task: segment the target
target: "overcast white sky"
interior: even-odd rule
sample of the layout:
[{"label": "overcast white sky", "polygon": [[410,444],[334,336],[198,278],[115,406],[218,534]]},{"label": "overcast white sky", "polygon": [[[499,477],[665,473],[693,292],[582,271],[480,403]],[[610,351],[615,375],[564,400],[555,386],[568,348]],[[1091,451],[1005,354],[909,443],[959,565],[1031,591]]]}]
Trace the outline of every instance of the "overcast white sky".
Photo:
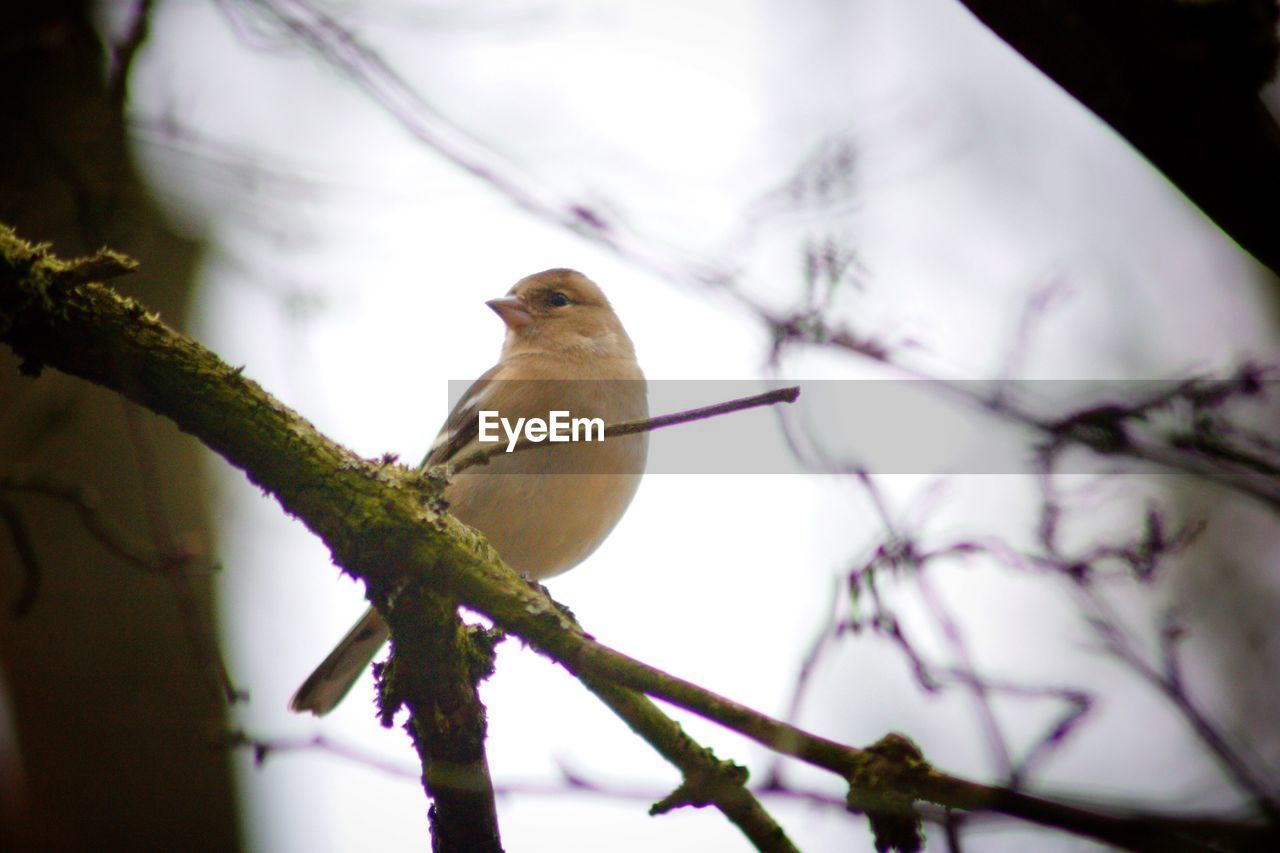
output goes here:
[{"label": "overcast white sky", "polygon": [[[1063,294],[1019,371],[1033,377],[1151,378],[1228,365],[1243,353],[1276,354],[1255,268],[1108,130],[1032,71],[950,0],[436,3],[326,3],[428,102],[548,194],[623,215],[657,252],[739,267],[771,305],[798,298],[801,241],[820,232],[858,249],[865,285],[840,295],[836,314],[890,339],[915,341],[909,358],[939,376],[983,377],[998,369],[1029,293],[1057,281]],[[447,381],[475,377],[496,359],[502,327],[483,304],[524,275],[553,265],[579,268],[607,289],[651,378],[760,378],[769,341],[732,301],[651,274],[523,210],[414,140],[350,81],[295,44],[245,2],[158,3],[150,43],[133,76],[137,155],[176,218],[210,241],[193,328],[200,337],[327,433],[363,454],[420,459],[446,410]],[[802,655],[822,625],[837,577],[876,540],[877,527],[855,488],[827,477],[650,475],[617,532],[587,563],[549,586],[601,641],[772,714],[781,714]],[[257,737],[302,739],[318,732],[416,771],[409,738],[375,723],[371,678],[323,722],[286,713],[287,698],[363,607],[361,590],[329,565],[322,546],[235,472],[215,463],[227,648],[235,679],[253,694],[238,720]],[[1221,784],[1156,699],[1103,665],[1059,591],[976,566],[942,580],[985,665],[1003,674],[1104,685],[1114,700],[1045,770],[1046,785],[1210,801]],[[498,784],[555,783],[557,762],[598,783],[667,793],[677,777],[562,671],[509,641],[483,694],[491,713],[491,764]],[[425,848],[426,807],[418,783],[314,752],[276,756],[260,771],[238,756],[250,846],[264,852]],[[832,738],[864,744],[895,728],[912,734],[940,767],[980,777],[992,771],[967,700],[922,695],[894,649],[867,638],[847,641],[820,671],[801,723]],[[649,819],[644,800],[519,795],[499,803],[509,850],[735,850],[747,845],[721,817],[705,810]],[[1027,483],[1013,477],[948,484],[935,511],[941,529],[995,531],[1027,520]],[[768,803],[803,850],[872,849],[864,823],[828,809]],[[847,149],[854,165],[843,191],[780,210],[802,162]],[[858,361],[812,354],[788,362],[789,379],[875,377]],[[693,719],[692,734],[760,773],[762,751]],[[1052,707],[1001,706],[1014,743],[1025,744],[1050,722]],[[1028,837],[1013,830],[978,835],[984,849],[1022,849]],[[838,794],[833,781],[800,769],[794,783]],[[892,482],[894,500],[921,493],[919,477]],[[1155,753],[1135,743],[1135,732],[1171,746]]]}]

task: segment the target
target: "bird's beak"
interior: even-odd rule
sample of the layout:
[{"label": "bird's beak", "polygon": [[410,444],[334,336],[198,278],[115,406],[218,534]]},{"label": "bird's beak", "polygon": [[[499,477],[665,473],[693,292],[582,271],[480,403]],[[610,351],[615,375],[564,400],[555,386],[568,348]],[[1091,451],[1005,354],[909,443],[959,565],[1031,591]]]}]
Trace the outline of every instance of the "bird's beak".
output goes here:
[{"label": "bird's beak", "polygon": [[524,305],[517,297],[507,296],[486,301],[486,305],[496,312],[508,328],[514,330],[532,323],[533,318]]}]

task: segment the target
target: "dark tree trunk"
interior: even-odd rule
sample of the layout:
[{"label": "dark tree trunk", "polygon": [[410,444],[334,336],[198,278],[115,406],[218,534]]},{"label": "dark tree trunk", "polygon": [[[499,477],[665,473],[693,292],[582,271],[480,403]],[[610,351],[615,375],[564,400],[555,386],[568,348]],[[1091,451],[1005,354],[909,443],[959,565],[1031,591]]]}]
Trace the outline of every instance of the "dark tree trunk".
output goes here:
[{"label": "dark tree trunk", "polygon": [[[195,617],[181,615],[170,579],[125,564],[90,536],[73,509],[42,496],[0,492],[6,522],[0,528],[0,689],[11,712],[9,731],[0,730],[0,747],[16,744],[16,757],[0,748],[0,849],[235,850],[240,844],[227,754],[215,742],[226,715],[210,665],[195,654],[187,631],[194,629],[206,649],[213,646],[209,576],[193,578]],[[65,255],[83,254],[106,244],[138,258],[143,268],[118,285],[181,326],[186,313],[199,246],[170,232],[139,181],[126,150],[119,92],[108,92],[103,48],[91,26],[88,0],[25,0],[5,4],[0,14],[0,217],[30,241],[51,242]],[[185,533],[203,540],[208,521],[198,446],[167,423],[123,404],[119,396],[51,371],[36,383],[19,375],[15,359],[0,353],[0,473],[66,481],[97,491],[106,519],[151,553],[180,548]],[[25,529],[37,576],[14,540],[14,526]],[[14,605],[38,581],[26,615],[14,616]]]},{"label": "dark tree trunk", "polygon": [[1045,0],[1033,4],[1017,0],[961,0],[971,12],[1022,55],[1122,135],[1243,248],[1276,273],[1280,273],[1280,129],[1260,97],[1260,89],[1274,76],[1277,53],[1275,0],[1220,0],[1210,3],[1180,3],[1167,0]]}]

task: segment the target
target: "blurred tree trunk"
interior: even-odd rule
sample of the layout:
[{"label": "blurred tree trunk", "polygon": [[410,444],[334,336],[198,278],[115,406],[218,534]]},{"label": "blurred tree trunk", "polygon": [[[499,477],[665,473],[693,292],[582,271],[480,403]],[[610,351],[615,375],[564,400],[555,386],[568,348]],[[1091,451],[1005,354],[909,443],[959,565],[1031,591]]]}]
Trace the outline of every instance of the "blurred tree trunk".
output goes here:
[{"label": "blurred tree trunk", "polygon": [[[38,495],[0,495],[21,520],[39,565],[38,588],[28,613],[14,616],[14,604],[29,576],[8,525],[0,528],[0,849],[233,850],[239,846],[228,753],[216,744],[226,713],[211,666],[194,651],[186,632],[195,627],[205,648],[212,648],[210,577],[197,575],[192,582],[197,619],[181,615],[171,580],[124,563],[91,537],[72,509]],[[125,145],[121,90],[108,91],[107,54],[92,27],[90,0],[21,0],[0,10],[0,110],[7,130],[0,137],[0,216],[28,240],[52,242],[63,255],[84,254],[106,243],[142,261],[141,271],[119,285],[180,327],[186,315],[199,246],[170,232],[135,174]],[[186,533],[202,540],[208,517],[197,445],[173,426],[125,405],[117,395],[49,371],[38,383],[19,375],[13,357],[0,353],[0,474],[19,471],[88,486],[100,495],[105,518],[153,553],[174,549]]]}]

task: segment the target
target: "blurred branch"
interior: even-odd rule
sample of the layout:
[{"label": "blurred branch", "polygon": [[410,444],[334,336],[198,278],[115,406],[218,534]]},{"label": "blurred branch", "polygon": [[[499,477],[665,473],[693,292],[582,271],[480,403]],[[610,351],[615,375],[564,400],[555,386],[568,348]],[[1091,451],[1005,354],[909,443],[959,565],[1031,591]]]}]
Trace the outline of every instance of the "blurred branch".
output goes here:
[{"label": "blurred branch", "polygon": [[112,59],[106,91],[107,100],[118,110],[122,112],[128,93],[128,79],[134,60],[149,36],[150,28],[150,20],[155,0],[136,0],[127,29],[122,39],[111,47]]},{"label": "blurred branch", "polygon": [[[1044,554],[1024,555],[994,540],[963,541],[929,550],[921,547],[912,533],[899,530],[874,479],[866,472],[825,457],[821,448],[805,448],[789,422],[782,418],[783,431],[794,453],[822,470],[856,475],[885,528],[885,537],[869,559],[847,575],[855,614],[847,620],[836,619],[806,659],[797,693],[820,652],[843,633],[867,627],[895,643],[908,659],[918,684],[927,692],[938,692],[949,679],[968,686],[975,694],[989,739],[1001,737],[985,695],[994,690],[1017,696],[1058,698],[1068,703],[1068,710],[1010,771],[1008,785],[1016,790],[1034,765],[1059,746],[1085,716],[1094,702],[1086,692],[1067,688],[1031,688],[1014,684],[996,684],[979,676],[965,650],[955,620],[942,609],[925,571],[928,563],[941,558],[987,554],[1006,564],[1048,569],[1068,577],[1082,597],[1086,619],[1109,652],[1164,695],[1225,772],[1229,780],[1249,796],[1257,810],[1273,826],[1280,826],[1280,806],[1244,755],[1190,695],[1182,679],[1178,651],[1183,629],[1169,616],[1160,631],[1160,666],[1153,665],[1141,654],[1092,581],[1104,576],[1100,564],[1117,562],[1136,583],[1153,581],[1164,559],[1185,550],[1205,528],[1196,521],[1171,530],[1156,507],[1148,507],[1139,533],[1130,541],[1116,543],[1096,542],[1070,558],[1058,551],[1057,536],[1064,510],[1052,487],[1052,468],[1073,438],[1106,454],[1131,443],[1130,426],[1178,404],[1190,409],[1190,433],[1212,458],[1244,459],[1251,469],[1270,475],[1276,471],[1276,442],[1234,426],[1221,412],[1228,400],[1261,395],[1263,381],[1260,369],[1246,363],[1235,376],[1222,380],[1189,379],[1126,406],[1112,405],[1083,411],[1063,418],[1047,431],[1064,437],[1041,444],[1036,462],[1044,494],[1039,535]],[[878,576],[883,571],[913,577],[944,638],[952,646],[961,666],[943,669],[933,666],[920,653],[881,594]],[[993,397],[973,396],[1003,407],[1012,403],[1002,386]],[[1240,436],[1248,449],[1222,453],[1218,449]],[[866,616],[859,614],[859,600],[869,597],[872,611]],[[1190,446],[1190,439],[1171,439],[1170,445]]]},{"label": "blurred branch", "polygon": [[994,765],[996,776],[1011,788],[1019,788],[1022,782],[1022,773],[1015,767],[1005,735],[992,705],[991,698],[995,688],[979,675],[975,660],[959,625],[943,601],[940,593],[934,586],[928,572],[918,569],[913,575],[925,605],[947,644],[956,663],[953,668],[957,681],[970,692],[978,719]]},{"label": "blurred branch", "polygon": [[308,738],[268,738],[253,736],[243,730],[233,730],[226,733],[223,742],[231,748],[247,748],[252,751],[254,766],[261,768],[272,755],[299,752],[317,752],[326,753],[361,766],[381,772],[389,776],[417,780],[421,778],[421,770],[410,765],[395,762],[358,747],[340,742],[323,734],[316,734]]},{"label": "blurred branch", "polygon": [[[334,15],[305,0],[219,0],[233,28],[247,45],[261,49],[279,49],[282,44],[298,44],[355,84],[411,136],[456,167],[483,183],[535,218],[567,230],[601,246],[641,268],[672,278],[692,280],[703,286],[720,287],[732,281],[732,274],[726,269],[671,256],[668,250],[654,246],[637,234],[622,217],[611,214],[607,207],[577,199],[565,198],[539,184],[527,172],[441,113],[388,63],[376,49]],[[276,38],[262,36],[245,16],[255,9],[267,27],[274,26]]]},{"label": "blurred branch", "polygon": [[[974,662],[965,655],[957,655],[962,662],[957,666],[939,667],[929,662],[906,631],[897,615],[889,606],[881,590],[881,573],[904,573],[914,580],[929,609],[932,589],[926,573],[930,564],[938,560],[969,556],[983,551],[983,546],[974,542],[961,542],[925,550],[907,533],[899,533],[874,548],[871,557],[848,573],[847,584],[855,612],[837,627],[838,632],[857,632],[865,628],[888,639],[900,649],[910,664],[916,682],[926,693],[937,693],[949,684],[958,684],[972,693],[995,758],[1011,789],[1021,788],[1036,765],[1064,743],[1093,705],[1093,699],[1088,693],[1072,687],[1037,686],[990,679],[980,675]],[[992,693],[1023,699],[1054,699],[1066,706],[1060,716],[1041,738],[1016,762],[1009,756],[989,700]],[[935,611],[933,615],[947,640],[954,648],[960,629],[948,616],[941,616]],[[864,596],[870,600],[870,611],[861,615],[859,605]]]},{"label": "blurred branch", "polygon": [[507,161],[440,113],[354,31],[316,4],[305,0],[247,0],[243,3],[223,0],[219,4],[241,37],[250,45],[278,47],[281,41],[248,38],[251,24],[244,16],[257,10],[261,18],[283,32],[286,40],[305,45],[311,53],[355,83],[418,141],[434,150],[457,167],[490,185],[522,208],[576,230],[607,230],[596,213],[583,208],[561,205],[546,189],[536,186]]},{"label": "blurred branch", "polygon": [[[261,769],[272,756],[296,753],[312,753],[325,754],[395,778],[418,781],[421,772],[411,765],[402,764],[323,734],[299,738],[271,738],[254,736],[242,730],[232,730],[225,735],[225,742],[228,747],[248,749],[252,752],[254,765]],[[513,796],[563,797],[585,793],[603,798],[652,802],[662,796],[651,785],[637,786],[593,780],[558,761],[559,780],[541,782],[521,781],[495,782],[494,791],[498,797]],[[847,813],[847,804],[843,798],[787,786],[778,782],[752,787],[750,791],[762,799],[791,801]],[[937,807],[924,805],[919,808],[923,821],[942,826],[953,813]],[[994,815],[987,815],[988,820],[999,818]],[[970,820],[982,816],[966,815]]]},{"label": "blurred branch", "polygon": [[[984,393],[977,383],[939,379],[895,361],[888,349],[841,326],[831,326],[819,317],[779,314],[761,306],[757,315],[775,331],[778,352],[784,344],[807,344],[835,348],[870,358],[965,404],[1042,434],[1044,451],[1056,454],[1070,448],[1084,448],[1101,456],[1122,457],[1206,480],[1258,500],[1274,512],[1280,512],[1280,450],[1275,443],[1235,425],[1223,414],[1225,405],[1232,400],[1264,398],[1275,380],[1276,368],[1246,362],[1226,378],[1197,377],[1169,383],[1167,389],[1127,404],[1110,403],[1056,417],[1040,415],[1010,394],[1010,383],[998,383],[990,393]],[[1144,427],[1153,414],[1170,412],[1182,405],[1190,411],[1185,427],[1163,431]]]},{"label": "blurred branch", "polygon": [[11,608],[12,615],[16,619],[26,616],[33,608],[37,599],[42,577],[42,568],[34,547],[27,524],[17,509],[10,501],[0,498],[0,521],[8,533],[19,563],[21,574],[20,586]]},{"label": "blurred branch", "polygon": [[[226,744],[251,750],[256,766],[262,766],[272,755],[299,752],[324,753],[391,776],[409,780],[418,778],[417,770],[319,734],[306,738],[264,738],[252,736],[242,731],[227,733]],[[497,782],[494,787],[498,796],[536,796],[553,797],[586,794],[613,799],[652,801],[656,795],[651,787],[628,786],[591,780],[560,763],[561,780],[546,782]],[[1172,827],[1189,838],[1214,839],[1198,849],[1207,850],[1263,850],[1255,836],[1241,832],[1241,825],[1210,816],[1184,815],[1180,816],[1133,813],[1128,817],[1136,822],[1146,821],[1155,826]],[[789,801],[847,812],[847,803],[842,799],[773,782],[751,789],[760,799]],[[956,830],[990,822],[1001,817],[992,813],[959,812],[926,804],[917,806],[921,817],[927,823]]]},{"label": "blurred branch", "polygon": [[[970,690],[973,696],[975,708],[997,772],[1009,787],[1017,789],[1021,781],[1021,772],[1015,770],[1004,735],[990,702],[991,687],[980,678],[959,628],[932,585],[925,570],[927,562],[963,550],[962,546],[932,553],[925,552],[918,548],[912,536],[900,530],[872,477],[864,472],[859,480],[877,508],[885,534],[885,540],[876,550],[867,565],[849,574],[848,584],[851,597],[856,598],[863,582],[868,585],[877,611],[871,623],[873,627],[890,626],[890,634],[908,654],[919,682],[926,691],[936,690],[938,683],[929,672],[929,668],[904,634],[896,617],[889,615],[879,594],[875,573],[881,567],[907,569],[915,580],[923,600],[959,663],[955,668],[956,681]],[[851,620],[851,625],[856,627],[858,622]]]},{"label": "blurred branch", "polygon": [[[213,636],[204,623],[189,576],[198,560],[207,556],[204,549],[186,544],[170,534],[163,520],[163,501],[155,494],[147,494],[153,541],[150,546],[132,540],[103,516],[99,496],[89,487],[60,480],[54,476],[8,472],[0,475],[0,495],[40,495],[71,507],[85,530],[111,554],[128,565],[169,580],[186,640],[202,673],[210,674],[218,693],[227,701],[233,703],[247,698],[245,693],[236,687],[217,648],[202,638]],[[28,611],[36,604],[40,575],[40,564],[35,545],[29,541],[17,507],[8,501],[0,502],[3,519],[21,559],[24,571],[24,584],[13,610],[18,616]],[[145,486],[157,487],[160,473],[150,461],[145,440],[139,453],[139,468]]]},{"label": "blurred branch", "polygon": [[0,493],[40,495],[70,506],[75,512],[84,528],[111,554],[126,563],[149,573],[166,575],[168,563],[181,557],[188,560],[197,555],[193,552],[163,556],[141,543],[132,541],[102,516],[99,496],[89,487],[62,481],[47,475],[24,475],[9,473],[0,475]]},{"label": "blurred branch", "polygon": [[1009,45],[1119,133],[1256,259],[1280,274],[1280,154],[1280,129],[1260,97],[1260,89],[1274,77],[1277,52],[1275,0],[1216,0],[1209,2],[1058,0],[1030,4],[1016,0],[961,0],[970,11]]},{"label": "blurred branch", "polygon": [[[930,381],[938,390],[1014,423],[1035,429],[1052,441],[1124,456],[1200,477],[1249,495],[1280,512],[1280,475],[1274,465],[1258,465],[1258,453],[1234,460],[1229,448],[1206,454],[1205,446],[1182,446],[1173,437],[1162,441],[1131,441],[1115,445],[1099,444],[1097,434],[1068,429],[1074,424],[1039,417],[998,392],[987,397],[964,386],[915,371],[895,358],[895,347],[870,335],[827,323],[821,313],[823,298],[812,292],[808,307],[796,312],[781,311],[752,298],[742,286],[742,274],[735,266],[685,257],[638,234],[622,217],[609,214],[608,207],[558,197],[540,186],[528,174],[442,115],[375,50],[339,19],[306,0],[255,0],[248,5],[357,85],[413,137],[541,221],[564,228],[612,252],[628,262],[651,273],[727,295],[767,326],[775,341],[775,353],[787,344],[800,343],[839,348],[892,368],[910,378]],[[854,259],[833,246],[808,250],[803,265],[811,282],[843,280]],[[1271,218],[1252,219],[1270,247],[1272,234],[1280,233],[1280,184],[1271,192],[1263,191],[1261,183],[1238,180],[1231,184],[1233,191],[1258,191],[1271,207]],[[247,32],[236,6],[225,3],[223,8],[241,33]],[[1270,63],[1255,63],[1254,76],[1260,81],[1270,74]],[[1244,2],[1271,6],[1270,0],[1231,0],[1230,5]],[[1269,159],[1280,181],[1280,155]],[[1230,141],[1229,132],[1200,135]],[[1178,115],[1202,123],[1204,118],[1184,111]],[[1078,54],[1068,50],[1065,56],[1083,66]],[[1114,5],[1091,0],[1090,7],[1108,8]],[[1027,10],[1016,13],[1035,19],[1038,13]],[[1257,102],[1256,84],[1247,96]],[[1132,410],[1126,417],[1134,420],[1142,413]],[[1185,7],[1225,4],[1176,4]],[[1158,0],[1142,0],[1145,8]],[[1236,161],[1224,154],[1224,164]]]},{"label": "blurred branch", "polygon": [[[838,609],[844,590],[844,584],[842,580],[835,582],[825,611],[824,621],[816,633],[796,675],[783,719],[788,723],[795,724],[799,716],[803,701],[819,664],[824,657],[825,653],[837,636]],[[762,785],[767,788],[782,785],[782,756],[770,754]]]},{"label": "blurred branch", "polygon": [[164,478],[157,459],[153,440],[139,409],[125,400],[121,400],[127,430],[139,474],[145,513],[153,546],[159,558],[160,573],[168,579],[186,641],[201,671],[212,675],[215,687],[228,704],[247,700],[247,693],[236,688],[214,638],[216,632],[206,623],[211,617],[203,612],[188,570],[195,556],[204,550],[184,547],[175,535],[169,520],[168,504],[163,495]]},{"label": "blurred branch", "polygon": [[1209,752],[1218,762],[1229,779],[1252,799],[1256,808],[1273,824],[1280,825],[1280,804],[1268,791],[1264,782],[1256,776],[1243,755],[1229,743],[1227,736],[1190,695],[1183,684],[1177,655],[1178,627],[1170,620],[1160,633],[1162,666],[1153,665],[1139,652],[1118,618],[1086,577],[1080,577],[1076,584],[1089,608],[1090,624],[1108,652],[1166,697],[1187,722]]},{"label": "blurred branch", "polygon": [[1095,562],[1115,559],[1128,566],[1132,577],[1141,583],[1151,581],[1165,558],[1186,549],[1203,527],[1193,524],[1167,535],[1161,514],[1154,507],[1148,508],[1143,532],[1133,543],[1094,547],[1080,555],[1066,555],[1059,542],[1059,523],[1063,510],[1050,474],[1050,461],[1045,459],[1040,480],[1043,495],[1042,520],[1039,526],[1039,543],[1044,552],[1037,560],[1071,580],[1090,626],[1106,650],[1168,699],[1221,767],[1227,778],[1251,798],[1256,808],[1273,826],[1280,827],[1280,803],[1256,775],[1243,755],[1231,745],[1228,738],[1191,697],[1183,684],[1177,646],[1183,632],[1169,613],[1159,631],[1161,665],[1153,665],[1138,650],[1123,625],[1096,586]]}]

